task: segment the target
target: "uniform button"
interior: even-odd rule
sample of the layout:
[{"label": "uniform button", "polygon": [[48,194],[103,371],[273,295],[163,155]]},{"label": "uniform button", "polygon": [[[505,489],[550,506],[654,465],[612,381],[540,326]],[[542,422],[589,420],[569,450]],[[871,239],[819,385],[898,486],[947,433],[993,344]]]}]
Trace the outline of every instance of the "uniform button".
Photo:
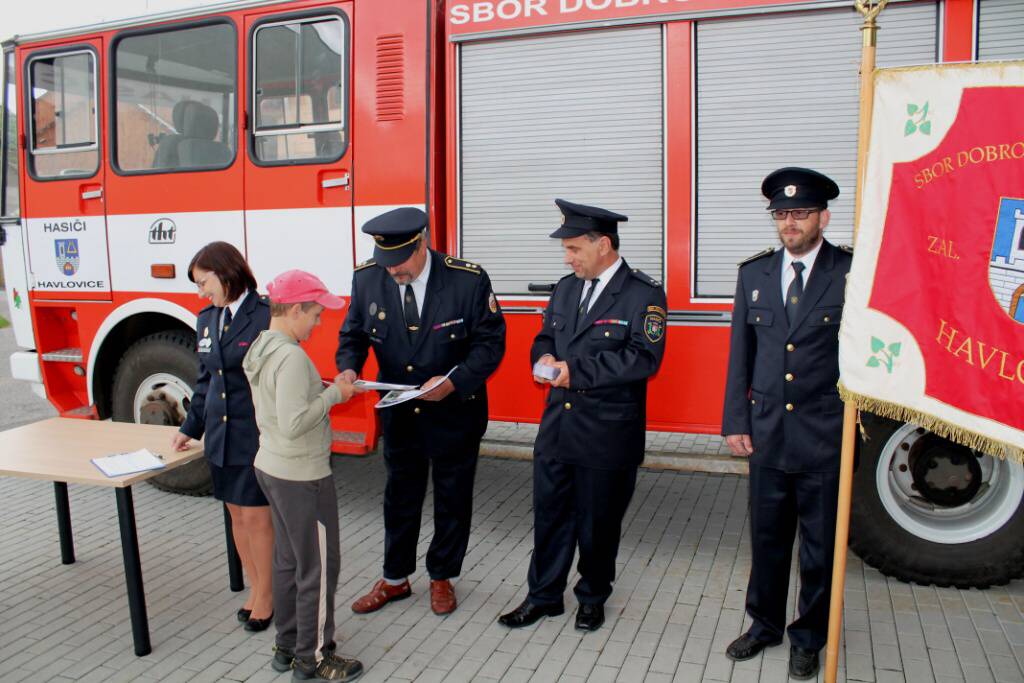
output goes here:
[{"label": "uniform button", "polygon": [[606,331],[604,333],[605,338],[606,337],[610,337],[610,332]]},{"label": "uniform button", "polygon": [[475,394],[471,394],[468,398],[468,400],[475,400],[476,397]]},{"label": "uniform button", "polygon": [[787,411],[791,412],[795,409],[794,408],[793,404],[789,403],[787,403],[785,407]]},{"label": "uniform button", "polygon": [[222,421],[225,422],[229,421],[228,420],[228,418],[226,415],[222,417]]},{"label": "uniform button", "polygon": [[414,369],[415,368],[411,365],[408,365],[406,368],[407,372],[412,372]]},{"label": "uniform button", "polygon": [[376,333],[377,331],[377,329],[376,328],[372,328],[372,333]]},{"label": "uniform button", "polygon": [[455,339],[456,337],[457,336],[453,333],[449,335],[451,339]]},{"label": "uniform button", "polygon": [[222,400],[226,399],[226,393],[222,392],[221,395]]},{"label": "uniform button", "polygon": [[830,322],[830,317],[828,316],[824,316],[823,321],[827,323]]},{"label": "uniform button", "polygon": [[750,401],[751,405],[756,405],[756,400],[752,399]]},{"label": "uniform button", "polygon": [[218,369],[218,375],[223,375],[223,371],[222,369]]},{"label": "uniform button", "polygon": [[788,343],[786,346],[786,350],[790,352],[794,351],[795,347],[792,343]]},{"label": "uniform button", "polygon": [[569,402],[564,403],[564,407],[566,410],[570,410],[572,406],[573,405]]},{"label": "uniform button", "polygon": [[794,377],[791,373],[786,373],[785,378],[786,381],[789,382],[793,381]]},{"label": "uniform button", "polygon": [[761,321],[761,317],[760,316],[756,316],[755,319],[756,322],[760,322]]},{"label": "uniform button", "polygon": [[414,409],[414,413],[416,414],[420,414],[421,412],[421,411],[420,407],[415,407]]}]

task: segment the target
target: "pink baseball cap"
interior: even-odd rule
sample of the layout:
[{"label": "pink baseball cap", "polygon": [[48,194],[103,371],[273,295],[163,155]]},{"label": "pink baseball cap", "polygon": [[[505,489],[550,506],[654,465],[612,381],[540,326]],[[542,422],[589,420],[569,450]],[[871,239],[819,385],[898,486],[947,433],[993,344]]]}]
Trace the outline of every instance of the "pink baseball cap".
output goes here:
[{"label": "pink baseball cap", "polygon": [[330,293],[328,289],[320,279],[310,273],[300,270],[289,270],[279,275],[266,286],[272,303],[287,304],[313,302],[317,303],[328,309],[340,309],[344,307],[345,303],[343,299]]}]

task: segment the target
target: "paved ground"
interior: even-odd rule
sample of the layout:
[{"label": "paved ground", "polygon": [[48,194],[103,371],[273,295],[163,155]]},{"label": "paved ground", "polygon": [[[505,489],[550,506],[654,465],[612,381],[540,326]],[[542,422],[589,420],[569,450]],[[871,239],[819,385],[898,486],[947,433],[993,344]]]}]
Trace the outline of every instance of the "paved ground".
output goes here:
[{"label": "paved ground", "polygon": [[[702,681],[785,681],[788,649],[777,647],[750,661],[734,665],[722,655],[726,644],[747,627],[742,607],[749,560],[746,511],[747,479],[740,475],[643,470],[626,521],[615,590],[608,607],[608,624],[597,633],[582,635],[572,628],[574,599],[566,594],[567,614],[514,632],[495,624],[496,617],[522,600],[531,544],[530,463],[490,458],[481,459],[475,492],[472,546],[456,588],[461,604],[454,614],[441,619],[430,612],[426,577],[421,571],[413,577],[414,597],[369,616],[354,616],[347,605],[372,585],[380,570],[383,532],[380,508],[384,474],[379,456],[334,459],[341,511],[343,558],[337,610],[341,651],[367,664],[366,681]],[[135,500],[154,653],[144,658],[133,657],[114,499],[111,491],[69,485],[78,563],[60,565],[51,485],[0,477],[0,681],[288,680],[268,667],[273,630],[250,636],[233,618],[242,596],[228,592],[220,507],[211,499],[185,498],[137,486]],[[845,622],[840,681],[1024,681],[1024,581],[982,592],[912,586],[885,578],[851,555],[848,566]],[[6,357],[13,348],[13,332],[0,329],[0,430],[51,415],[53,409],[10,378]],[[530,428],[495,424],[491,435],[515,440]],[[428,497],[420,552],[426,552],[431,518]],[[710,437],[679,437],[706,441],[709,449],[719,448]]]}]

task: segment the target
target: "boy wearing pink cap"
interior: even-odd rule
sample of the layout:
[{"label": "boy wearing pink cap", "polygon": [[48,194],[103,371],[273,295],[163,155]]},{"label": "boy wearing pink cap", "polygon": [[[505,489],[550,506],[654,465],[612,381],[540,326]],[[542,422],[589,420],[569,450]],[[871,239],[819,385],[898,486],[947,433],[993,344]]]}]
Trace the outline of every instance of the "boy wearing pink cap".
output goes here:
[{"label": "boy wearing pink cap", "polygon": [[336,656],[334,638],[334,601],[340,564],[338,513],[335,485],[329,461],[332,438],[328,413],[334,405],[348,400],[357,391],[352,384],[340,378],[325,388],[318,372],[298,343],[309,338],[324,308],[341,309],[345,301],[331,294],[317,277],[296,269],[279,275],[267,287],[271,302],[271,325],[254,340],[242,364],[251,386],[260,438],[254,464],[257,480],[269,501],[275,534],[272,581],[277,633],[273,669],[282,672],[292,668],[294,680],[351,681],[363,673],[361,662]]}]

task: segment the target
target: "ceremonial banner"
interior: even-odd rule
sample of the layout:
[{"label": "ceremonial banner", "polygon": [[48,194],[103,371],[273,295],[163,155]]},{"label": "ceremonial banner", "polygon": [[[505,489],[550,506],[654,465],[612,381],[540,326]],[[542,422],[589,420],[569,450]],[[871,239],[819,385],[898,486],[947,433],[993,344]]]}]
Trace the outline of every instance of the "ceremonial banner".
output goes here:
[{"label": "ceremonial banner", "polygon": [[876,70],[871,134],[853,264],[849,277],[840,337],[840,393],[865,410],[924,426],[947,438],[1000,457],[1024,461],[1024,61]]}]

